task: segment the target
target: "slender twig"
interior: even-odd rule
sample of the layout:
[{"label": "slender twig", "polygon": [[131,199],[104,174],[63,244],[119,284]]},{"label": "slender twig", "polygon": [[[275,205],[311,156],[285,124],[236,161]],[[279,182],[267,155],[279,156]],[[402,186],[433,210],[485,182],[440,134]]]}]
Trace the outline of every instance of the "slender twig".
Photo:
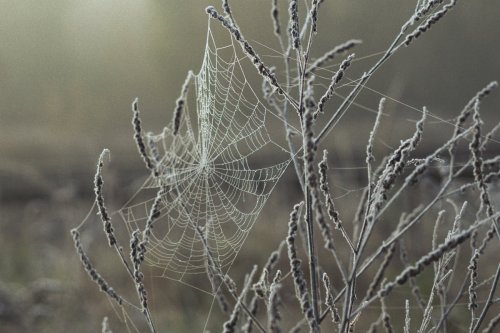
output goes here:
[{"label": "slender twig", "polygon": [[474,326],[472,330],[470,331],[473,333],[477,332],[488,311],[493,303],[493,299],[500,277],[500,264],[498,264],[494,279],[492,283],[488,297],[483,309]]}]

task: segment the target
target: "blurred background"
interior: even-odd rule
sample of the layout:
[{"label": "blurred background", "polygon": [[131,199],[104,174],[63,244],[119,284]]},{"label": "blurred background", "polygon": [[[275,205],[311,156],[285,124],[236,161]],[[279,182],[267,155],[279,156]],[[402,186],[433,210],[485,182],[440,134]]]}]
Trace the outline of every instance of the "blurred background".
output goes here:
[{"label": "blurred background", "polygon": [[[213,5],[221,10],[219,1],[159,1],[106,0],[70,1],[0,0],[0,253],[0,332],[96,332],[104,315],[119,327],[113,309],[83,271],[73,250],[69,230],[81,222],[92,205],[92,184],[96,161],[103,148],[111,149],[112,160],[105,170],[106,192],[110,209],[118,209],[140,185],[147,175],[133,142],[130,105],[135,97],[140,97],[143,125],[147,131],[158,131],[170,122],[177,97],[188,70],[198,71],[203,57],[207,25],[206,5]],[[350,208],[364,181],[356,167],[363,164],[366,139],[381,93],[395,99],[388,101],[379,148],[382,153],[403,138],[425,104],[434,115],[446,120],[456,115],[470,98],[490,81],[500,79],[499,41],[500,7],[495,0],[462,2],[441,22],[410,47],[399,52],[376,74],[346,117],[320,148],[330,148],[330,158],[338,169],[331,177],[336,177],[341,206]],[[350,38],[362,39],[363,43],[353,51],[361,60],[353,65],[351,78],[365,70],[379,58],[373,54],[385,50],[415,7],[414,1],[383,0],[325,1],[320,13],[319,31],[311,56],[316,57]],[[285,235],[288,212],[300,196],[290,169],[278,186],[237,259],[234,272],[248,271],[248,262],[262,263]],[[176,283],[152,278],[150,282],[155,293],[155,304],[160,323],[174,332],[202,331],[211,298]],[[272,33],[271,1],[233,1],[233,13],[243,33],[266,62],[278,65],[279,45]],[[98,224],[90,242],[91,251],[109,279],[119,285],[126,284],[124,272],[112,264],[114,255],[106,246]],[[487,129],[499,120],[500,96],[495,94],[481,104]],[[432,119],[423,150],[452,128],[445,121]],[[282,2],[281,19],[283,29],[287,21],[286,5]],[[494,142],[489,148],[499,153],[500,144]],[[260,91],[260,82],[255,80],[255,90]]]}]

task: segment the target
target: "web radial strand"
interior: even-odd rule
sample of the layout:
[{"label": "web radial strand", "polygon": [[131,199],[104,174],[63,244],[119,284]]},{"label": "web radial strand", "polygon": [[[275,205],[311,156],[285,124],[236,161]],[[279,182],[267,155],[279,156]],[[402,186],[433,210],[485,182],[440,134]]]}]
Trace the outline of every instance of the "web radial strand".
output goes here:
[{"label": "web radial strand", "polygon": [[[156,154],[160,176],[149,178],[138,193],[119,212],[125,222],[128,232],[144,228],[158,189],[164,189],[161,199],[159,219],[155,220],[146,260],[148,264],[159,269],[163,277],[180,280],[189,275],[206,273],[207,251],[197,229],[199,227],[203,230],[208,248],[217,265],[225,272],[231,266],[277,182],[290,162],[289,154],[281,148],[277,149],[284,154],[280,162],[271,161],[266,165],[262,153],[269,145],[275,152],[278,145],[268,132],[268,117],[278,117],[265,107],[252,89],[245,75],[242,63],[248,60],[239,53],[233,40],[227,34],[225,43],[218,43],[209,26],[203,63],[199,73],[193,76],[188,98],[178,134],[174,135],[173,128],[167,127],[159,134],[150,136],[150,142]],[[258,160],[258,167],[253,166]]]}]

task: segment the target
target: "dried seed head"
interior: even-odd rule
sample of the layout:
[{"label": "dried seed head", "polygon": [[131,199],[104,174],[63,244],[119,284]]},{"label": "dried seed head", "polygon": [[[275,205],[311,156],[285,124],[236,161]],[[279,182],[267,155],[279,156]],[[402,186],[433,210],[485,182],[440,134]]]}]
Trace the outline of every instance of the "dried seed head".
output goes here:
[{"label": "dried seed head", "polygon": [[289,33],[290,43],[293,49],[298,49],[300,45],[300,33],[298,13],[298,5],[297,0],[292,0],[290,1],[289,10],[289,17],[290,15],[288,33]]},{"label": "dried seed head", "polygon": [[323,276],[322,278],[325,290],[326,297],[325,304],[327,306],[330,313],[332,317],[332,321],[335,323],[339,323],[340,321],[340,316],[334,302],[334,298],[331,289],[331,285],[330,280],[327,274],[323,272]]},{"label": "dried seed head", "polygon": [[119,296],[103,277],[96,271],[91,262],[89,258],[85,252],[82,246],[80,239],[80,235],[77,229],[71,229],[71,235],[72,235],[75,248],[79,256],[79,258],[85,270],[93,281],[98,285],[101,291],[105,293],[118,304],[121,305],[123,304],[123,300],[121,296]]},{"label": "dried seed head", "polygon": [[361,40],[352,39],[354,40],[349,40],[335,47],[331,50],[326,53],[322,56],[314,61],[306,71],[305,76],[308,77],[313,74],[316,70],[321,68],[325,63],[333,60],[340,54],[346,52],[357,45],[361,44]]},{"label": "dried seed head", "polygon": [[318,114],[324,112],[325,105],[328,100],[330,100],[334,93],[334,90],[337,84],[341,81],[344,76],[345,71],[348,69],[355,54],[351,54],[342,62],[340,66],[338,71],[333,75],[329,86],[326,91],[320,99],[318,103],[316,111],[314,113],[313,117],[316,118]]},{"label": "dried seed head", "polygon": [[193,76],[193,75],[192,71],[189,71],[185,81],[183,84],[180,95],[176,101],[176,106],[174,112],[174,135],[177,135],[180,127],[183,112],[184,112],[186,101],[189,85],[190,81]]},{"label": "dried seed head", "polygon": [[273,0],[272,5],[271,12],[271,16],[273,23],[274,30],[274,34],[278,36],[281,34],[281,27],[279,17],[279,7],[277,1],[278,0]]},{"label": "dried seed head", "polygon": [[431,16],[422,24],[419,26],[412,32],[407,36],[404,42],[406,46],[410,45],[413,41],[419,37],[419,36],[427,31],[435,24],[447,14],[451,8],[455,6],[458,0],[452,0],[444,6],[443,6],[441,10],[437,11]]},{"label": "dried seed head", "polygon": [[102,169],[105,155],[109,155],[109,149],[104,149],[99,158],[98,162],[97,169],[94,180],[94,186],[95,198],[99,214],[103,223],[104,231],[108,239],[109,246],[113,246],[117,243],[114,233],[114,229],[111,223],[111,218],[105,205],[103,194],[103,186]]},{"label": "dried seed head", "polygon": [[134,138],[138,151],[144,162],[148,170],[149,170],[156,176],[158,176],[157,166],[155,162],[149,156],[143,139],[141,121],[140,116],[140,112],[138,106],[138,97],[132,102],[132,108],[133,114],[132,123],[134,131]]}]

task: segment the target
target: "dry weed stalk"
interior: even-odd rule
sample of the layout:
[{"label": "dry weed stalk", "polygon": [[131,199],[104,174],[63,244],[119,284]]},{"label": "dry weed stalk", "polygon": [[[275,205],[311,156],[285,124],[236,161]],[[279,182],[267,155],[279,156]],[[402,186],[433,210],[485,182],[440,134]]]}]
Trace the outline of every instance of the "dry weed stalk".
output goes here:
[{"label": "dry weed stalk", "polygon": [[[366,149],[367,184],[359,201],[352,225],[341,221],[340,216],[347,218],[336,206],[334,193],[328,182],[327,150],[318,165],[316,153],[326,137],[337,125],[369,80],[388,59],[404,46],[409,46],[440,21],[458,4],[456,0],[419,0],[414,12],[402,27],[380,59],[353,82],[347,97],[334,110],[329,110],[328,103],[352,62],[354,55],[347,55],[326,85],[316,84],[316,75],[326,64],[359,44],[359,40],[353,39],[337,46],[312,62],[311,50],[320,22],[322,1],[312,0],[302,10],[302,2],[291,0],[288,5],[288,38],[284,38],[279,1],[271,0],[271,16],[274,33],[283,51],[284,83],[280,78],[281,72],[265,63],[249,40],[244,38],[228,0],[222,0],[223,15],[212,6],[206,8],[207,14],[226,28],[263,80],[264,100],[282,116],[291,159],[302,191],[303,202],[294,206],[290,215],[286,240],[289,274],[276,272],[271,283],[272,272],[279,262],[282,245],[272,253],[255,283],[256,265],[249,273],[239,294],[232,279],[223,273],[210,249],[204,230],[198,226],[194,226],[205,250],[208,279],[223,312],[230,316],[223,326],[223,332],[251,332],[255,326],[262,332],[282,332],[287,322],[279,308],[284,307],[285,282],[289,276],[295,290],[293,297],[303,316],[291,326],[290,332],[296,332],[305,324],[311,332],[318,333],[329,324],[327,331],[346,333],[365,323],[366,308],[378,300],[381,304],[380,315],[366,328],[373,333],[380,325],[388,332],[398,331],[391,319],[387,304],[394,289],[409,283],[421,314],[420,324],[413,316],[409,299],[402,304],[403,332],[410,332],[410,321],[419,331],[446,332],[450,315],[457,304],[467,296],[471,317],[469,330],[474,333],[484,326],[484,332],[492,332],[500,320],[490,315],[500,274],[500,266],[489,281],[491,285],[486,302],[479,302],[485,283],[478,283],[488,243],[500,239],[498,228],[500,215],[494,206],[490,186],[500,175],[500,156],[485,158],[486,143],[491,142],[499,124],[483,137],[483,125],[479,111],[480,101],[497,86],[496,81],[491,83],[477,93],[457,116],[451,137],[426,156],[413,157],[423,136],[424,125],[430,112],[424,107],[413,134],[384,158],[376,170],[372,170],[376,155],[376,142],[386,100],[381,98],[373,128],[369,134]],[[135,285],[140,305],[134,305],[116,293],[93,267],[80,242],[79,228],[72,230],[74,242],[84,268],[101,289],[119,305],[127,304],[144,313],[151,332],[156,331],[148,305],[141,265],[148,249],[153,226],[160,214],[165,189],[161,188],[152,204],[143,230],[135,230],[130,241],[130,257],[127,261],[118,243],[102,193],[102,173],[105,150],[99,159],[95,181],[96,204],[110,246],[115,248]],[[396,206],[412,188],[419,186],[426,173],[437,164],[443,174],[439,190],[407,214],[399,212]],[[162,159],[157,152],[154,140],[148,135],[144,141],[137,100],[133,104],[134,137],[140,154],[148,169],[155,177],[160,174]],[[406,245],[408,234],[439,209],[431,237],[432,247],[426,254],[412,259]],[[448,198],[477,185],[480,207],[472,219],[464,202],[461,209]],[[190,71],[177,100],[173,120],[174,135],[178,134],[187,98],[188,84],[193,75]],[[322,277],[324,293],[318,278],[320,271],[331,269],[328,258],[320,262],[316,247],[321,241],[340,273],[340,278],[331,279],[325,271]],[[309,276],[304,273],[298,241],[298,223],[304,215],[305,242]],[[440,206],[446,199],[455,207],[455,217],[445,239],[438,243],[446,222],[446,210]],[[458,145],[469,140],[470,157],[460,165],[456,162]],[[429,271],[428,266],[435,268],[429,294],[423,291],[418,280]],[[289,121],[289,111],[294,108],[301,130],[293,131]],[[325,216],[324,210],[344,240],[343,245],[336,242],[336,236]],[[460,184],[459,175],[472,171],[474,182]],[[453,296],[452,281],[463,277],[460,291]],[[469,265],[460,276],[460,260],[467,255]],[[469,253],[459,247],[470,238],[473,250]],[[392,260],[397,251],[403,262],[403,269]],[[267,313],[258,314],[259,301],[267,306]],[[315,238],[315,221],[322,235],[322,241]],[[292,138],[296,134],[303,139],[297,147]],[[432,311],[439,300],[442,311]],[[323,322],[328,313],[333,317],[330,323]],[[252,288],[254,296],[247,302],[246,297]],[[258,320],[267,315],[266,327]],[[234,299],[232,309],[226,293]],[[366,284],[367,272],[374,273]],[[472,125],[466,124],[472,114]],[[446,167],[439,166],[446,162],[450,164]]]}]

